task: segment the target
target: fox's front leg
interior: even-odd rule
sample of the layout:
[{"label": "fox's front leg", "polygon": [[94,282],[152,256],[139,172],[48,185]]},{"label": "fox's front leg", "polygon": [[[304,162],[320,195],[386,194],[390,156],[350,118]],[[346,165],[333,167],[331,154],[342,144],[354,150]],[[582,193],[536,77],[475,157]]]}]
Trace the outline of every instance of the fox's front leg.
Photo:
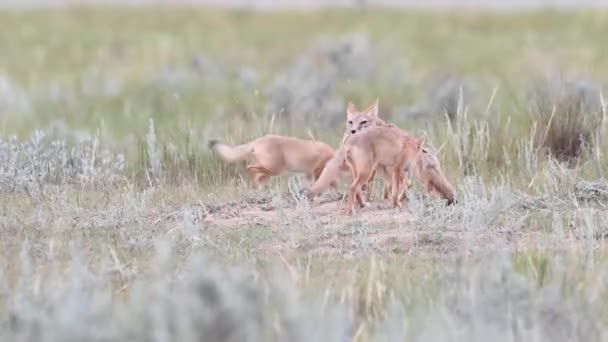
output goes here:
[{"label": "fox's front leg", "polygon": [[368,206],[372,196],[373,191],[372,189],[373,181],[375,177],[377,169],[374,169],[372,172],[369,180],[361,186],[362,191],[366,192],[365,200],[362,205],[363,206]]},{"label": "fox's front leg", "polygon": [[395,207],[401,207],[400,194],[399,192],[401,183],[402,183],[402,176],[399,168],[395,168],[392,172],[392,178],[391,187],[392,189],[391,196],[394,208]]},{"label": "fox's front leg", "polygon": [[270,170],[262,166],[253,164],[247,166],[247,170],[250,178],[250,185],[253,190],[258,190],[267,183],[272,175],[276,175],[277,173]]},{"label": "fox's front leg", "polygon": [[392,191],[391,183],[390,185],[391,179],[389,173],[384,168],[383,176],[384,180],[383,189],[383,198],[384,200],[388,200]]},{"label": "fox's front leg", "polygon": [[355,198],[358,194],[357,193],[358,183],[356,179],[351,185],[349,191],[347,199],[346,208],[345,206],[344,212],[348,215],[350,215],[355,214],[355,210],[354,205]]},{"label": "fox's front leg", "polygon": [[347,199],[346,206],[344,209],[344,213],[348,215],[354,214],[354,197],[356,194],[356,192],[358,185],[359,178],[356,170],[353,164],[351,163],[347,163],[347,165],[350,170],[353,179],[347,195]]},{"label": "fox's front leg", "polygon": [[383,189],[383,199],[385,199],[385,200],[389,199],[391,191],[391,185],[387,183],[385,183]]}]

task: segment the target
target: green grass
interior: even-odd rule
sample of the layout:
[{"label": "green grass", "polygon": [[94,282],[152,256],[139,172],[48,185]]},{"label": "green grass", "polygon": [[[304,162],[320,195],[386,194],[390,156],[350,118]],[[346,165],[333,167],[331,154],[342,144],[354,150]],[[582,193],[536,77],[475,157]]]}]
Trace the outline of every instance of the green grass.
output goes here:
[{"label": "green grass", "polygon": [[[380,83],[369,86],[351,85],[350,97],[362,102],[379,96],[384,105],[411,101],[420,90],[419,84],[438,71],[447,70],[478,78],[500,86],[497,103],[509,102],[521,85],[553,63],[558,72],[582,72],[587,77],[601,79],[608,75],[608,64],[602,36],[608,28],[607,13],[598,12],[567,14],[549,12],[517,15],[457,13],[453,14],[418,12],[349,11],[267,14],[240,12],[233,13],[199,9],[145,9],[133,10],[119,9],[77,9],[63,11],[0,12],[0,70],[28,89],[34,89],[50,82],[57,82],[68,87],[76,86],[84,72],[95,67],[101,74],[124,83],[125,92],[111,99],[79,98],[75,102],[54,107],[44,103],[37,107],[37,116],[24,125],[21,120],[1,121],[5,132],[12,132],[15,126],[25,130],[37,123],[61,116],[73,126],[95,129],[103,122],[109,132],[119,138],[133,132],[141,134],[149,116],[158,119],[164,130],[183,132],[175,123],[187,120],[196,125],[208,124],[207,114],[220,104],[229,112],[242,110],[259,112],[261,100],[255,100],[254,95],[228,86],[220,89],[190,89],[177,100],[171,94],[147,88],[146,81],[160,69],[188,64],[200,52],[231,71],[245,65],[253,66],[261,73],[261,89],[277,71],[308,50],[323,36],[330,37],[353,32],[365,32],[374,44],[389,46],[391,57],[406,58],[412,69],[406,76],[414,83],[405,89],[388,89]],[[511,113],[515,107],[509,106],[502,110]]]},{"label": "green grass", "polygon": [[[347,32],[368,32],[375,42],[390,40],[395,44],[397,53],[406,55],[418,69],[428,71],[440,66],[453,66],[459,71],[476,74],[507,75],[525,59],[525,53],[539,48],[571,65],[585,64],[600,76],[607,72],[600,43],[606,28],[606,13],[596,12],[574,14],[549,12],[517,15],[506,15],[487,13],[463,13],[451,14],[419,12],[381,11],[360,12],[338,11],[298,13],[264,14],[239,12],[235,13],[198,9],[146,9],[133,10],[123,9],[78,9],[67,11],[2,12],[3,68],[8,69],[14,77],[31,85],[37,81],[56,77],[71,80],[87,67],[94,65],[128,80],[135,81],[158,67],[186,61],[196,53],[202,51],[231,65],[250,64],[270,72],[292,60],[294,56],[306,49],[321,35],[335,35]],[[583,62],[580,57],[588,54],[588,59]]]}]

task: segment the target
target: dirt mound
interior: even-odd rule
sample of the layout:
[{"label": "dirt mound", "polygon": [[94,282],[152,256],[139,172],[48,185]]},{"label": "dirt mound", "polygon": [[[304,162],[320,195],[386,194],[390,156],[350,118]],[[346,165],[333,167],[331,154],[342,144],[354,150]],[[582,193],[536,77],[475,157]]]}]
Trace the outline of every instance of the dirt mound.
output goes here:
[{"label": "dirt mound", "polygon": [[348,215],[344,213],[344,202],[338,194],[321,198],[312,203],[303,200],[298,202],[292,201],[278,201],[274,202],[269,198],[263,198],[255,200],[246,200],[239,202],[229,202],[222,205],[210,207],[204,221],[213,225],[224,227],[236,227],[252,223],[264,225],[280,225],[286,222],[300,221],[314,218],[315,223],[326,224],[338,222],[345,224],[356,222],[360,224],[375,225],[380,225],[398,222],[406,222],[412,220],[412,215],[406,208],[400,209],[392,208],[388,202],[373,202],[366,207],[358,210],[355,215]]}]

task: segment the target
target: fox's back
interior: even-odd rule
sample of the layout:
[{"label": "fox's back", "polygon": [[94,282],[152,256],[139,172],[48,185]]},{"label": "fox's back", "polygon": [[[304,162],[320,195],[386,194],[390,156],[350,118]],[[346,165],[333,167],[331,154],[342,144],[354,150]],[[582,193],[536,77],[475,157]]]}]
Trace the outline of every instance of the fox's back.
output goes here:
[{"label": "fox's back", "polygon": [[346,144],[352,149],[356,149],[358,154],[365,153],[379,165],[390,166],[400,163],[405,160],[412,160],[417,157],[419,149],[419,143],[417,139],[409,136],[396,126],[387,125],[389,126],[378,126],[371,128],[352,136]]},{"label": "fox's back", "polygon": [[329,144],[316,140],[310,140],[278,135],[268,134],[258,140],[264,144],[269,145],[279,146],[286,151],[291,151],[298,154],[315,153],[320,153],[318,152],[333,154],[334,150]]},{"label": "fox's back", "polygon": [[333,157],[334,151],[332,147],[324,142],[277,135],[266,135],[257,140],[254,150],[254,154],[259,155],[265,155],[266,157],[274,159],[276,163],[282,163],[288,170],[305,172],[320,162],[324,162]]},{"label": "fox's back", "polygon": [[394,129],[380,126],[374,126],[355,134],[350,137],[346,143],[350,147],[372,155],[376,159],[381,163],[386,163],[390,162],[391,157],[399,154],[402,149],[402,134]]},{"label": "fox's back", "polygon": [[398,145],[402,141],[405,134],[402,131],[395,127],[387,126],[374,126],[353,135],[348,140],[347,144],[352,145],[369,146],[373,146],[374,148],[385,147],[385,145]]}]

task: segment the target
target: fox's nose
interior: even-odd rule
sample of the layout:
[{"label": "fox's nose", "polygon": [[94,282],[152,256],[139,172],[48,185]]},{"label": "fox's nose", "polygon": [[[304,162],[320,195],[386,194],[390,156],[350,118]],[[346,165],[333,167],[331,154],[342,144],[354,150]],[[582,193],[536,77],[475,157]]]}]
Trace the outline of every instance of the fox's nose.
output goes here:
[{"label": "fox's nose", "polygon": [[353,134],[357,132],[356,130],[351,130],[351,134]]}]

